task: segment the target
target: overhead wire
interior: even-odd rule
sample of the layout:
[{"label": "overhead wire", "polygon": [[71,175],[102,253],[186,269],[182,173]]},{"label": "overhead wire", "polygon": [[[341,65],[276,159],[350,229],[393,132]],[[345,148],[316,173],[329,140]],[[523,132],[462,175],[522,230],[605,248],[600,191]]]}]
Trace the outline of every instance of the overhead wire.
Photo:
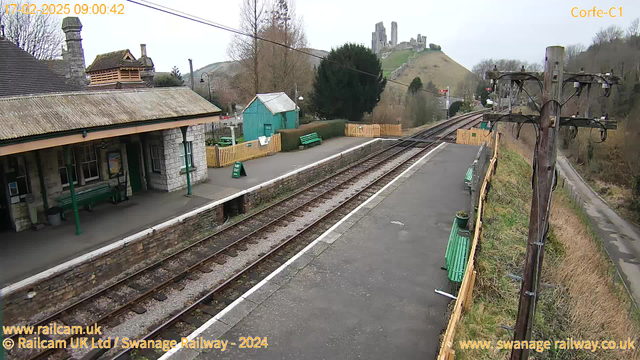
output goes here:
[{"label": "overhead wire", "polygon": [[[361,74],[378,78],[378,75],[349,66],[329,59],[326,57],[315,54],[272,40],[256,35],[244,32],[240,30],[221,24],[187,13],[168,7],[145,0],[127,0],[128,2],[168,14],[226,31],[239,35],[250,37],[255,39],[273,44],[312,57],[317,58],[359,73]],[[398,81],[386,78],[386,81],[392,83],[407,87],[408,89],[409,85]],[[440,96],[444,96],[440,92],[427,89],[419,89],[422,91]]]}]

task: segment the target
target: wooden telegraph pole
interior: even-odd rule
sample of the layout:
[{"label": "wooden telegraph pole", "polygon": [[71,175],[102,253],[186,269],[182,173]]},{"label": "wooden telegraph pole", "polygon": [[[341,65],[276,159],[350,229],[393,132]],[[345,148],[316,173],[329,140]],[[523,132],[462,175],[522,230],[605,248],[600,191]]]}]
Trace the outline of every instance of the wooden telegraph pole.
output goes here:
[{"label": "wooden telegraph pole", "polygon": [[[510,80],[509,88],[515,83],[521,91],[525,83],[531,81],[541,84],[542,98],[538,116],[526,116],[522,114],[504,113],[492,113],[484,115],[484,119],[492,122],[532,123],[537,129],[537,138],[534,156],[533,190],[527,246],[516,321],[514,328],[514,341],[520,343],[531,340],[539,291],[546,237],[549,226],[549,218],[552,192],[556,182],[556,161],[557,143],[556,136],[561,126],[568,126],[576,128],[584,128],[599,129],[602,140],[606,139],[606,130],[617,128],[616,122],[605,118],[589,118],[588,105],[588,97],[586,117],[561,117],[561,108],[567,100],[563,100],[563,85],[572,84],[575,92],[569,99],[575,96],[579,97],[583,89],[587,88],[587,97],[592,85],[597,84],[601,85],[605,96],[610,96],[611,86],[617,84],[620,79],[611,73],[603,74],[573,73],[564,73],[564,47],[553,46],[546,48],[545,66],[544,73],[526,73],[524,67],[520,72],[502,73],[495,68],[487,74],[498,91],[502,90],[499,81]],[[529,350],[513,348],[510,360],[528,360]],[[499,92],[498,105],[502,97]]]},{"label": "wooden telegraph pole", "polygon": [[[518,312],[515,327],[514,341],[527,341],[531,339],[531,332],[533,325],[544,252],[545,239],[549,224],[549,216],[551,201],[552,189],[554,185],[557,144],[556,139],[557,127],[560,117],[563,80],[564,56],[564,48],[559,46],[553,46],[546,49],[545,66],[543,81],[542,103],[540,111],[539,140],[535,149],[534,162],[533,197],[532,197],[528,237],[522,285],[520,292]],[[528,349],[514,349],[511,355],[511,360],[523,360],[528,358]]]}]

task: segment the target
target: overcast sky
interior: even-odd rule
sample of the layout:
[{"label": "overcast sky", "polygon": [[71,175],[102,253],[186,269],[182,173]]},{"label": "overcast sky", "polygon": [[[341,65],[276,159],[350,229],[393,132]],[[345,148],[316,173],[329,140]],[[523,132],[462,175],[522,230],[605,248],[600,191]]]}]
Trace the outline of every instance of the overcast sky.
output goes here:
[{"label": "overcast sky", "polygon": [[[327,50],[350,41],[370,46],[372,33],[376,22],[383,21],[390,39],[391,21],[398,22],[398,41],[406,41],[420,33],[427,36],[427,42],[441,45],[444,52],[469,69],[480,60],[486,58],[515,58],[532,62],[542,62],[546,45],[589,44],[596,30],[614,24],[626,29],[630,22],[640,15],[640,0],[592,1],[576,0],[534,1],[420,0],[358,0],[299,0],[295,3],[297,14],[303,18],[310,47]],[[146,43],[149,55],[156,65],[156,71],[168,71],[176,64],[184,74],[188,72],[188,58],[192,58],[196,69],[213,62],[228,60],[227,46],[231,38],[230,33],[140,6],[123,0],[119,0],[124,6],[124,15],[79,15],[84,26],[82,34],[87,67],[98,54],[128,48],[137,58],[140,54],[139,44]],[[238,29],[240,0],[156,0],[153,2]],[[607,12],[611,7],[622,8],[622,15],[615,18],[573,18],[571,8],[590,9],[594,6]],[[91,1],[55,0],[38,1],[31,3],[72,3],[95,4]]]}]

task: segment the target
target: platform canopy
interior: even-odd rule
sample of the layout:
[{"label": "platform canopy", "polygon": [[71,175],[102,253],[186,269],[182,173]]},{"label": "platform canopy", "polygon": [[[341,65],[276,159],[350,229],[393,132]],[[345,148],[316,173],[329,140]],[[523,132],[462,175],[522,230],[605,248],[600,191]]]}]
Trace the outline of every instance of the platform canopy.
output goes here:
[{"label": "platform canopy", "polygon": [[8,154],[104,138],[217,121],[221,110],[186,87],[165,88],[68,92],[9,97],[0,97],[0,156]]}]

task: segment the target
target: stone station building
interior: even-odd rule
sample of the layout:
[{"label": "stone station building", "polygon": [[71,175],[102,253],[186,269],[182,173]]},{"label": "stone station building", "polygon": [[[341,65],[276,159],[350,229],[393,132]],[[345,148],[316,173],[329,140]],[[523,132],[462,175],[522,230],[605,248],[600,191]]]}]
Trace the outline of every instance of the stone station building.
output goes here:
[{"label": "stone station building", "polygon": [[[185,152],[185,141],[191,184],[202,182],[207,178],[206,150],[204,142],[204,123],[217,121],[220,110],[186,87],[157,89],[136,89],[113,91],[82,91],[6,97],[0,97],[0,185],[1,223],[5,229],[20,231],[37,224],[46,223],[45,209],[59,205],[60,199],[71,196],[70,178],[73,178],[73,189],[76,194],[107,186],[122,191],[126,183],[126,196],[150,189],[172,191],[187,187]],[[38,210],[35,220],[29,212],[29,206]],[[66,151],[70,151],[67,164]]]}]

